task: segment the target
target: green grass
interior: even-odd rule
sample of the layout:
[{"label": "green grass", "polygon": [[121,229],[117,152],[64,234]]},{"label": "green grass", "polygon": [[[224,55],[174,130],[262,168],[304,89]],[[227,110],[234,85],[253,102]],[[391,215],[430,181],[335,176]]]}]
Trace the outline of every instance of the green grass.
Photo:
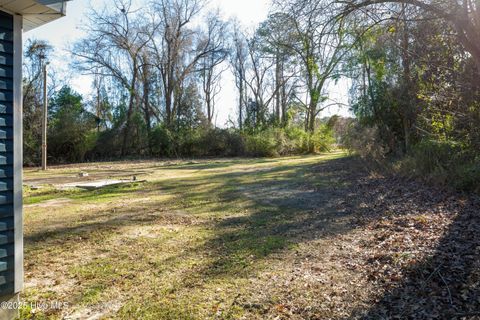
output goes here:
[{"label": "green grass", "polygon": [[61,198],[68,198],[73,200],[90,201],[104,201],[107,199],[119,197],[127,193],[133,193],[146,187],[144,183],[131,183],[127,184],[108,186],[100,189],[92,190],[87,190],[75,188],[64,190],[59,189],[49,186],[36,190],[32,190],[31,188],[25,186],[24,195],[25,195],[24,202],[25,205],[36,204],[46,201]]},{"label": "green grass", "polygon": [[[101,318],[135,319],[236,319],[240,317],[263,319],[268,312],[273,317],[278,315],[275,306],[282,297],[276,285],[266,276],[273,272],[283,281],[287,281],[289,270],[285,259],[302,248],[302,243],[308,243],[308,238],[325,217],[316,213],[319,206],[325,205],[321,191],[333,186],[342,187],[347,182],[339,180],[336,172],[316,173],[318,165],[345,157],[342,152],[327,155],[273,159],[232,159],[163,165],[147,162],[129,170],[149,171],[148,182],[109,187],[93,191],[77,190],[59,191],[52,187],[26,191],[25,203],[30,205],[25,212],[27,288],[24,295],[25,301],[48,300],[68,301],[70,307],[63,314],[81,313],[89,310]],[[61,311],[35,312],[37,318],[57,319],[61,317]],[[64,174],[66,169],[52,170],[41,176],[46,179]],[[59,198],[72,200],[60,206],[46,202]],[[34,314],[32,310],[22,309],[22,318],[27,319]],[[129,164],[120,163],[118,169],[122,169]],[[251,307],[261,303],[264,307]],[[37,180],[39,174],[32,172]],[[44,295],[49,291],[54,295]]]}]

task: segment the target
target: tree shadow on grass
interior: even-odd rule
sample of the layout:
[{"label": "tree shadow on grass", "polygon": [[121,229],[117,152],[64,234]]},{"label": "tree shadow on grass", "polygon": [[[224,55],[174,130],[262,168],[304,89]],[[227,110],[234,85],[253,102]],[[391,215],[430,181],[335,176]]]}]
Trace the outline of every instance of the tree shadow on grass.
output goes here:
[{"label": "tree shadow on grass", "polygon": [[[350,188],[351,176],[345,176],[346,169],[342,168],[356,162],[349,159],[329,160],[320,176],[323,180],[319,183],[318,175],[319,163],[280,165],[268,168],[259,168],[246,172],[240,169],[229,172],[212,173],[207,176],[187,178],[180,181],[174,179],[150,184],[121,187],[111,187],[96,191],[87,191],[72,195],[73,199],[85,201],[100,197],[113,198],[141,192],[145,194],[163,192],[173,195],[174,199],[164,202],[157,201],[126,207],[114,213],[110,209],[86,215],[79,224],[62,217],[63,226],[48,230],[41,228],[25,236],[26,244],[44,243],[51,238],[58,240],[72,235],[83,234],[86,238],[92,230],[97,234],[103,232],[107,233],[126,226],[147,225],[159,220],[165,213],[165,208],[171,208],[173,203],[178,210],[192,216],[208,207],[208,211],[219,219],[211,227],[214,231],[215,237],[205,246],[204,250],[213,250],[219,255],[219,261],[212,266],[206,266],[206,272],[211,274],[227,265],[233,266],[242,258],[253,256],[259,259],[294,243],[318,236],[318,231],[327,230],[332,233],[335,227],[348,226],[344,222],[338,223],[338,220],[352,213],[335,206],[343,202],[346,188]],[[242,201],[242,210],[249,213],[235,212],[235,201]],[[206,224],[213,223],[207,219]]]},{"label": "tree shadow on grass", "polygon": [[[124,281],[123,275],[138,272],[142,268],[151,268],[152,277],[162,278],[174,272],[173,284],[165,283],[166,291],[170,285],[175,287],[175,297],[170,299],[182,309],[186,304],[177,297],[186,295],[199,300],[202,285],[215,285],[218,279],[226,285],[234,285],[237,279],[251,276],[265,267],[264,263],[277,253],[288,250],[296,244],[350,230],[355,225],[350,222],[355,210],[349,211],[346,205],[345,194],[350,192],[356,176],[364,176],[365,172],[357,171],[352,177],[350,167],[355,161],[351,159],[329,160],[310,158],[305,162],[273,161],[271,167],[267,161],[261,166],[248,168],[232,165],[216,172],[178,179],[169,179],[137,186],[133,188],[114,187],[96,192],[81,192],[70,197],[76,201],[75,212],[63,215],[60,210],[43,225],[37,225],[26,234],[25,241],[27,248],[27,267],[35,269],[35,257],[40,257],[40,261],[57,251],[72,269],[88,270],[88,279],[80,278],[83,284],[74,293],[82,295],[87,288],[110,281]],[[170,248],[179,250],[155,256],[155,251],[149,251],[149,256],[138,255],[143,261],[126,263],[115,249],[124,254],[121,247],[126,240],[133,250],[146,250],[158,245],[158,251],[162,250],[162,242],[151,238],[131,238],[131,231],[137,228],[181,224],[179,229],[189,232],[198,243],[179,238],[177,247],[169,243]],[[108,209],[93,208],[81,213],[81,206],[98,197],[108,198]],[[106,275],[95,265],[99,263],[122,266],[117,274]],[[74,255],[76,250],[87,255],[84,262]],[[143,283],[137,283],[148,294],[153,287]],[[139,202],[127,201],[137,197],[146,199]],[[150,197],[161,193],[168,196],[164,198]],[[198,236],[194,233],[200,230],[206,236]],[[148,300],[147,307],[157,301]],[[99,252],[103,256],[98,259],[94,256]],[[207,292],[217,296],[218,292]]]},{"label": "tree shadow on grass", "polygon": [[436,246],[434,254],[406,270],[402,282],[387,292],[380,299],[362,318],[367,319],[480,319],[480,200],[472,196],[468,200],[455,199],[451,200],[458,209],[458,213]]},{"label": "tree shadow on grass", "polygon": [[[205,244],[205,250],[214,252],[215,259],[199,271],[199,277],[211,279],[219,277],[225,278],[248,277],[256,264],[271,255],[301,243],[345,233],[370,221],[387,217],[391,209],[399,216],[413,214],[441,205],[441,198],[450,198],[449,193],[431,196],[432,190],[426,188],[423,202],[416,197],[412,197],[418,190],[408,190],[408,185],[399,180],[397,188],[394,181],[384,184],[391,189],[376,188],[376,184],[381,184],[390,178],[377,177],[373,179],[367,179],[368,174],[355,158],[330,160],[319,164],[290,165],[258,170],[250,173],[234,172],[214,177],[226,181],[213,192],[192,192],[191,196],[201,200],[208,199],[210,194],[219,194],[218,205],[211,210],[221,212],[229,209],[220,205],[241,197],[251,200],[244,208],[249,214],[227,216],[214,224],[215,236]],[[458,208],[459,213],[435,248],[436,252],[432,257],[418,263],[405,270],[400,284],[385,294],[374,307],[361,317],[368,319],[389,319],[395,317],[409,319],[429,319],[480,318],[480,223],[479,219],[480,201],[471,198],[465,201],[456,196],[445,210],[453,212]],[[370,198],[374,198],[375,214],[371,213],[372,208],[364,205],[365,191],[356,185],[366,179]],[[192,183],[196,188],[209,181],[197,180]]]},{"label": "tree shadow on grass", "polygon": [[[360,224],[357,214],[358,201],[355,192],[355,181],[369,174],[360,168],[358,160],[351,158],[342,158],[313,163],[284,165],[247,172],[238,171],[219,174],[205,178],[182,181],[183,185],[189,185],[188,197],[192,200],[185,205],[195,212],[195,206],[208,206],[209,211],[219,213],[229,213],[216,221],[212,227],[214,235],[204,246],[203,250],[213,253],[215,259],[198,271],[199,277],[212,279],[218,277],[247,277],[255,269],[256,263],[280,251],[291,248],[297,244],[348,232]],[[242,202],[236,213],[232,208],[236,201]],[[218,183],[215,187],[202,190],[202,185],[214,184]],[[161,187],[175,189],[173,185],[163,182]],[[193,254],[187,250],[180,255],[185,256]],[[182,198],[182,190],[178,190],[177,196]]]},{"label": "tree shadow on grass", "polygon": [[[225,163],[211,168],[228,169],[231,164],[232,171],[211,172],[207,175],[162,181],[143,185],[133,189],[114,188],[103,190],[98,194],[87,192],[77,196],[79,200],[93,199],[97,196],[131,196],[165,193],[172,197],[166,200],[146,202],[122,208],[116,212],[105,210],[86,215],[81,222],[68,221],[61,227],[47,230],[42,227],[25,236],[27,245],[39,248],[43,247],[73,244],[78,242],[77,234],[88,240],[89,234],[120,232],[125,227],[145,226],[165,223],[196,224],[211,230],[211,236],[205,242],[180,250],[178,254],[164,260],[163,264],[184,259],[200,253],[208,252],[210,258],[190,272],[196,272],[195,278],[186,273],[184,288],[195,286],[195,280],[212,281],[220,278],[228,281],[251,276],[269,257],[302,243],[346,233],[382,216],[371,216],[371,207],[364,205],[374,198],[375,211],[383,214],[392,209],[385,203],[393,201],[393,208],[400,215],[408,215],[412,208],[425,209],[439,202],[435,197],[419,205],[418,199],[404,193],[417,191],[388,185],[384,188],[377,188],[376,183],[381,183],[382,177],[369,180],[369,174],[355,157],[259,167],[248,170],[233,167],[237,162]],[[388,291],[370,310],[357,312],[365,319],[387,319],[395,317],[405,319],[446,319],[475,317],[480,310],[480,238],[479,213],[480,201],[467,200],[458,204],[458,215],[440,241],[431,257],[412,266],[405,272],[400,283],[393,289]],[[172,210],[183,213],[178,216]],[[367,186],[361,186],[367,180]]]}]

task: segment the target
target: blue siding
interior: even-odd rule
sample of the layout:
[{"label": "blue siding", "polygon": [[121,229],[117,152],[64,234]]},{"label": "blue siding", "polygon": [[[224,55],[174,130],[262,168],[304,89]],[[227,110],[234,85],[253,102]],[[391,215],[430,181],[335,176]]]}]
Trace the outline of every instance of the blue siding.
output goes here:
[{"label": "blue siding", "polygon": [[0,11],[0,296],[14,293],[14,218],[13,195],[13,85],[13,17]]}]

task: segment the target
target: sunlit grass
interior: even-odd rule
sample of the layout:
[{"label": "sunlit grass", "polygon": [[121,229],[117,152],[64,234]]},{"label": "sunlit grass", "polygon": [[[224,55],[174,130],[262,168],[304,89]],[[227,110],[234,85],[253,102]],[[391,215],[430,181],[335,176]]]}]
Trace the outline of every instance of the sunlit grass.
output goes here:
[{"label": "sunlit grass", "polygon": [[[319,163],[344,157],[343,152],[326,155],[275,159],[246,159],[203,161],[173,165],[159,165],[149,162],[131,169],[149,173],[145,177],[148,182],[108,187],[93,191],[79,190],[58,191],[52,186],[36,190],[26,189],[26,264],[27,286],[24,297],[28,302],[39,299],[68,301],[71,306],[67,313],[92,313],[109,318],[132,319],[201,319],[208,318],[235,319],[242,316],[249,318],[262,318],[263,311],[237,304],[240,294],[247,298],[263,286],[266,294],[265,303],[275,304],[277,297],[269,283],[252,282],[252,278],[279,263],[278,254],[298,248],[295,238],[299,229],[310,227],[301,220],[310,215],[309,202],[314,200],[311,190],[338,183],[334,177],[318,177],[314,170]],[[61,310],[35,314],[52,319],[61,318]],[[52,168],[44,178],[56,177],[57,171]],[[71,202],[57,204],[50,202],[60,198]],[[34,311],[24,309],[22,314],[25,318]],[[58,172],[62,176],[66,171],[62,167]],[[285,197],[288,192],[295,195],[291,198]],[[40,173],[30,172],[36,177]]]}]

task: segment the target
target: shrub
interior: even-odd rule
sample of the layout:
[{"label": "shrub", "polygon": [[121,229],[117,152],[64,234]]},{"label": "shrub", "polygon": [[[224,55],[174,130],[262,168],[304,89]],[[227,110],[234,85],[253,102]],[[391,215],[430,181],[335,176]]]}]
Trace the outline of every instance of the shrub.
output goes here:
[{"label": "shrub", "polygon": [[382,143],[386,139],[380,139],[380,132],[374,127],[364,127],[357,123],[351,123],[342,141],[349,151],[354,152],[367,159],[372,160],[379,164],[381,169],[412,178],[422,179],[434,185],[451,187],[459,190],[480,192],[480,157],[475,147],[469,144],[452,141],[426,139],[419,142],[411,148],[409,153],[400,155],[392,152],[393,148]]},{"label": "shrub", "polygon": [[[224,157],[239,156],[270,157],[308,153],[311,148],[316,152],[322,152],[330,150],[334,140],[330,129],[325,126],[313,135],[309,134],[297,127],[279,128],[271,128],[257,132],[243,132],[233,129],[225,129],[202,127],[173,131],[162,125],[154,127],[150,135],[150,147],[153,156],[160,157],[213,157],[217,156]],[[122,134],[113,134],[114,128],[102,134],[99,140],[100,145],[105,138],[117,139]],[[113,143],[114,146],[120,143]]]},{"label": "shrub", "polygon": [[90,156],[91,159],[96,160],[100,159],[103,160],[114,158],[120,156],[121,153],[122,139],[121,140],[122,134],[120,128],[115,128],[98,133],[97,143]]},{"label": "shrub", "polygon": [[200,141],[198,141],[198,146],[200,146],[205,150],[202,152],[202,156],[240,156],[245,154],[245,147],[243,139],[241,135],[237,132],[233,130],[214,128],[216,129],[210,129],[204,130]]},{"label": "shrub", "polygon": [[285,142],[286,143],[282,146],[281,155],[303,154],[308,152],[309,134],[304,131],[304,130],[297,127],[288,127],[283,130],[287,138]]},{"label": "shrub", "polygon": [[416,145],[410,155],[415,159],[415,169],[419,171],[421,174],[430,176],[438,174],[442,175],[455,165],[461,155],[462,149],[460,145],[454,142],[449,142],[430,140],[424,140]]},{"label": "shrub", "polygon": [[335,142],[333,135],[333,131],[327,125],[322,125],[314,134],[309,135],[310,141],[310,150],[315,153],[318,152],[325,152],[330,151]]},{"label": "shrub", "polygon": [[456,179],[453,180],[454,187],[460,190],[466,190],[475,192],[480,193],[480,157],[473,162],[460,165],[455,168],[455,173]]},{"label": "shrub", "polygon": [[277,148],[278,142],[279,137],[275,137],[275,134],[271,130],[267,130],[259,133],[252,134],[248,134],[244,136],[245,141],[245,145],[246,155],[250,156],[259,157],[273,157],[279,155]]},{"label": "shrub", "polygon": [[477,155],[476,159],[474,153],[467,147],[459,143],[451,141],[446,141],[424,140],[417,144],[409,155],[399,161],[398,167],[401,173],[408,176],[423,179],[433,184],[443,186],[449,186],[460,190],[480,192],[480,160]]},{"label": "shrub", "polygon": [[355,122],[350,124],[342,140],[343,145],[349,152],[357,154],[363,158],[379,162],[384,161],[387,153],[388,153],[388,148],[380,142],[378,129],[375,127],[363,127],[357,122]]},{"label": "shrub", "polygon": [[325,152],[330,150],[334,144],[334,140],[332,130],[326,126],[322,126],[313,134],[308,133],[297,127],[281,128],[273,128],[265,130],[255,134],[248,134],[244,136],[245,140],[246,150],[247,155],[252,156],[265,156],[269,157],[291,155],[303,154],[311,152]]},{"label": "shrub", "polygon": [[173,133],[169,129],[162,125],[161,125],[154,128],[151,133],[150,141],[152,148],[152,155],[160,157],[172,157],[176,155],[174,144],[175,138]]}]

